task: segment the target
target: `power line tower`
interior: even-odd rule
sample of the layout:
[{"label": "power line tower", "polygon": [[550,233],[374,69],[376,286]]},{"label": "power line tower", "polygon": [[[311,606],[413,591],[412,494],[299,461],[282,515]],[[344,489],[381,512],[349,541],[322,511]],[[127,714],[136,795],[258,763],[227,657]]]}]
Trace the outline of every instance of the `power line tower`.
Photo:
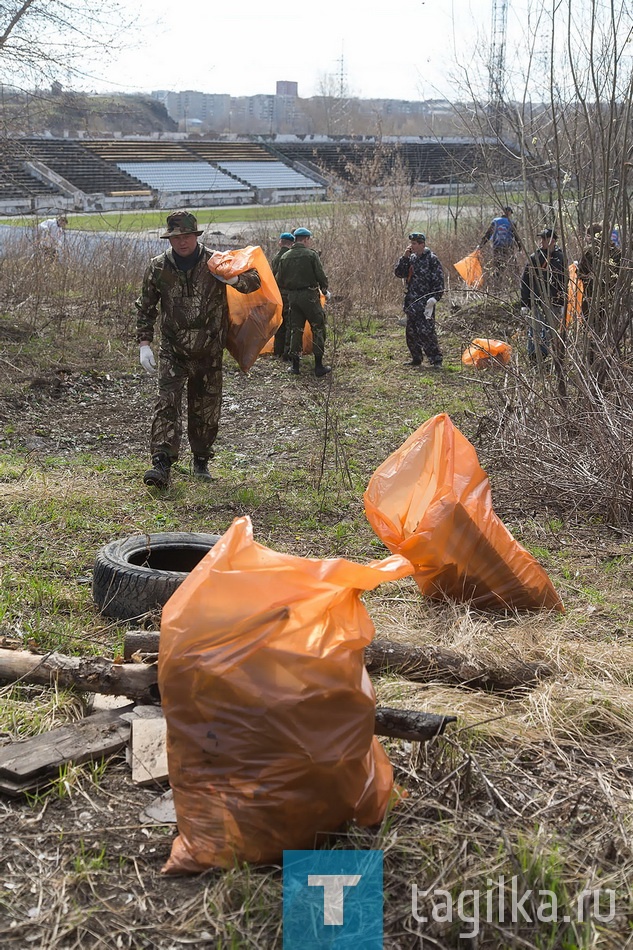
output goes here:
[{"label": "power line tower", "polygon": [[505,77],[506,43],[508,0],[492,0],[491,52],[489,70],[489,113],[492,127],[497,135],[501,135],[503,120],[503,108],[505,95]]}]

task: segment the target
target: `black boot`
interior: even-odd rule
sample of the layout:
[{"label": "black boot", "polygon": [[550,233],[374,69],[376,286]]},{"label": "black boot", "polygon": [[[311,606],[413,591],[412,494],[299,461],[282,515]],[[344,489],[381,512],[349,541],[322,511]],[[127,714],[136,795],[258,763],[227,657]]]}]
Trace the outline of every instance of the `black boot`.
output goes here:
[{"label": "black boot", "polygon": [[166,488],[169,483],[171,460],[163,453],[152,456],[152,468],[147,471],[144,475],[143,480],[146,485],[158,488]]},{"label": "black boot", "polygon": [[298,375],[300,374],[300,355],[292,355],[291,360],[291,366],[289,367],[289,371],[291,374]]},{"label": "black boot", "polygon": [[315,356],[315,376],[319,377],[323,377],[331,372],[331,367],[328,365],[324,365],[322,360],[322,356]]},{"label": "black boot", "polygon": [[212,478],[208,470],[208,460],[206,457],[194,455],[193,460],[193,471],[194,477],[204,481],[211,481]]}]

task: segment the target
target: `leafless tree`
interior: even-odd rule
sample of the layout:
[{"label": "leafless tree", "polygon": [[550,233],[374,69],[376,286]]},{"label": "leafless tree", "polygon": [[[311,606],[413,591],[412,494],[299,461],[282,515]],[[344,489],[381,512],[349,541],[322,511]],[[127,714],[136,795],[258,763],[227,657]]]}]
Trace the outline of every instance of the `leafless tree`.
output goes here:
[{"label": "leafless tree", "polygon": [[120,49],[128,30],[135,18],[124,3],[113,0],[105,4],[87,0],[0,0],[0,82],[20,87],[33,86],[94,71],[94,63],[102,61],[116,49]]}]

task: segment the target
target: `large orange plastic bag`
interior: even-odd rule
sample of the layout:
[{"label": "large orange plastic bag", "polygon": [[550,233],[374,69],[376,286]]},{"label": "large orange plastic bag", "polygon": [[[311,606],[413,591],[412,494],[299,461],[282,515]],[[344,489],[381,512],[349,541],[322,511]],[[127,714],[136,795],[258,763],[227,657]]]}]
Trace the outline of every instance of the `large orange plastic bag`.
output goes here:
[{"label": "large orange plastic bag", "polygon": [[476,368],[484,368],[496,362],[504,364],[510,363],[512,352],[512,347],[508,344],[502,341],[485,338],[475,338],[463,353],[461,359],[462,364],[466,366],[473,366]]},{"label": "large orange plastic bag", "polygon": [[248,246],[242,249],[214,253],[208,263],[209,270],[224,279],[237,276],[250,268],[256,268],[260,277],[261,285],[259,289],[249,294],[242,294],[227,284],[227,297],[230,322],[226,347],[245,373],[252,367],[265,344],[272,338],[282,322],[282,301],[278,287],[263,250],[258,246]]},{"label": "large orange plastic bag", "polygon": [[392,768],[374,733],[375,695],[364,665],[363,651],[374,635],[374,627],[360,599],[360,592],[411,574],[412,566],[400,556],[362,566],[342,559],[318,560],[278,553],[253,541],[250,518],[238,518],[189,575],[163,608],[158,669],[160,694],[167,725],[168,766],[179,831],[164,873],[196,872],[212,866],[229,867],[240,861],[267,863],[280,861],[284,849],[312,848],[317,833],[336,830],[349,819],[372,825],[382,819],[393,784]]},{"label": "large orange plastic bag", "polygon": [[567,301],[565,313],[565,325],[568,326],[581,319],[582,315],[582,305],[584,293],[584,282],[578,275],[578,264],[574,261],[568,266],[568,280]]},{"label": "large orange plastic bag", "polygon": [[483,284],[483,269],[481,255],[481,251],[477,249],[453,265],[468,287],[472,289],[479,289]]},{"label": "large orange plastic bag", "polygon": [[450,598],[484,609],[508,608],[527,609],[553,608],[563,611],[562,603],[548,576],[532,555],[515,540],[493,510],[489,481],[478,461],[475,449],[453,424],[447,414],[439,414],[421,426],[402,446],[377,468],[370,480],[364,496],[366,515],[375,532],[390,550],[409,559],[415,567],[415,578],[423,594],[437,599]]},{"label": "large orange plastic bag", "polygon": [[[304,355],[310,355],[313,351],[313,337],[310,323],[306,321],[304,326],[302,338],[302,351]],[[261,351],[262,354],[268,354],[274,352],[274,343],[272,337],[264,346]],[[324,294],[320,294],[320,299],[321,305],[325,310],[327,300]]]},{"label": "large orange plastic bag", "polygon": [[[302,341],[302,351],[304,355],[311,354],[313,349],[313,338],[310,324],[306,321],[303,332]],[[269,354],[274,352],[274,341],[272,337],[264,346],[261,351],[262,354]]]}]

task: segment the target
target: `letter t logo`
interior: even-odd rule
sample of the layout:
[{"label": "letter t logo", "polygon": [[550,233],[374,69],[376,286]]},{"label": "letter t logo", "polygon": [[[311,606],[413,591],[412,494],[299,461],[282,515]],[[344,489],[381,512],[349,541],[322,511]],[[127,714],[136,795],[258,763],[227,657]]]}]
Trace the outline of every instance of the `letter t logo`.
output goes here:
[{"label": "letter t logo", "polygon": [[356,887],[363,876],[359,874],[352,875],[336,874],[331,875],[323,874],[310,874],[307,879],[309,887],[323,887],[323,924],[340,926],[344,925],[344,896],[343,891],[344,887]]}]

